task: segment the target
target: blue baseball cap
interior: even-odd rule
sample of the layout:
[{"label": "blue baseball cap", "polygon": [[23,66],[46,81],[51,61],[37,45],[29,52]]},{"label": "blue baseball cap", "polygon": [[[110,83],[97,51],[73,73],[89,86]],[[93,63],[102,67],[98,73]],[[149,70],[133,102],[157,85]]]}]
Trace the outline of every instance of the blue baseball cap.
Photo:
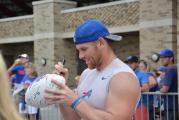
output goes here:
[{"label": "blue baseball cap", "polygon": [[166,49],[161,50],[159,54],[161,58],[162,57],[173,57],[174,56],[174,52],[170,49],[166,48]]},{"label": "blue baseball cap", "polygon": [[135,63],[139,62],[139,60],[137,56],[131,55],[130,56],[129,55],[125,61],[125,63]]},{"label": "blue baseball cap", "polygon": [[74,36],[74,38],[73,39],[75,44],[79,44],[83,43],[90,42],[98,40],[98,38],[102,37],[108,39],[106,40],[119,41],[123,38],[120,36],[111,34],[105,26],[105,25],[98,20],[88,20],[78,26],[76,29]]}]

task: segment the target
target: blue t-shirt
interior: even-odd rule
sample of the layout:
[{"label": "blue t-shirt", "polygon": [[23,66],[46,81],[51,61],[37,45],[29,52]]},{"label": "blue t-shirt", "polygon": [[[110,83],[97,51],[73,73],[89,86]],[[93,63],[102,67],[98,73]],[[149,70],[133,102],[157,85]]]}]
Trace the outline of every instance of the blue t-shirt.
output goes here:
[{"label": "blue t-shirt", "polygon": [[11,72],[13,73],[11,74],[15,74],[15,76],[13,80],[14,80],[14,83],[20,84],[25,75],[25,67],[22,65],[18,65],[14,67]]},{"label": "blue t-shirt", "polygon": [[[150,76],[147,74],[148,73],[144,71],[139,69],[136,69],[135,71],[136,77],[137,75],[141,88],[144,84],[148,84],[149,82],[148,77]],[[142,100],[141,98],[138,104],[138,108],[139,107],[143,105],[146,105],[147,103],[147,96],[146,95],[142,95]]]},{"label": "blue t-shirt", "polygon": [[[170,66],[172,67],[167,67],[167,69],[165,73],[165,77],[160,81],[160,85],[165,85],[170,87],[168,93],[173,92],[177,92],[178,86],[177,87],[178,83],[177,67],[175,66]],[[167,104],[168,104],[168,108],[171,109],[172,109],[178,105],[178,103],[177,96],[174,97],[169,95],[167,99],[167,96],[164,95],[164,96],[161,97],[164,99],[164,108],[167,108]],[[175,106],[174,103],[174,99],[175,101]],[[168,103],[167,101],[168,98]]]}]

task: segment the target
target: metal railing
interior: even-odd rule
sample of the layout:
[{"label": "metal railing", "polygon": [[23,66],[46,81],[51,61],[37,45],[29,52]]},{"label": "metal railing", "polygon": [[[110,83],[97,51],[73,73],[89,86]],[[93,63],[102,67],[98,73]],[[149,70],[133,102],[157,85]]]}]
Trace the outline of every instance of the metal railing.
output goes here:
[{"label": "metal railing", "polygon": [[[140,118],[138,118],[134,117],[134,120],[179,120],[179,111],[178,113],[179,106],[178,101],[179,93],[170,93],[152,92],[143,92],[141,96],[141,103],[145,103],[146,104],[142,104],[146,107],[146,111],[143,111],[143,109],[140,109]],[[57,106],[56,105],[52,105],[44,108],[40,108],[40,112],[39,117],[41,117],[37,120],[63,120],[63,118]],[[144,117],[145,116],[147,117]]]},{"label": "metal railing", "polygon": [[61,114],[60,113],[59,109],[56,105],[52,105],[44,108],[40,108],[40,115],[39,113],[40,117],[40,120],[63,120],[63,118]]},{"label": "metal railing", "polygon": [[[170,93],[152,92],[143,92],[141,96],[141,103],[140,107],[142,106],[144,109],[140,109],[139,113],[140,117],[138,117],[134,120],[179,120],[178,116],[179,116],[178,110],[179,108],[178,99],[179,93]],[[145,108],[147,110],[144,110]]]}]

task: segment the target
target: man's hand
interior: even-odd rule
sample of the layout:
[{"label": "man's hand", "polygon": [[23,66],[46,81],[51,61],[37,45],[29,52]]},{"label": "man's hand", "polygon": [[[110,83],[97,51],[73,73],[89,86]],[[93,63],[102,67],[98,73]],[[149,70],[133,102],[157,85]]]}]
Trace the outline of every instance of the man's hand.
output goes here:
[{"label": "man's hand", "polygon": [[59,63],[55,65],[55,71],[54,69],[53,73],[56,74],[63,76],[66,80],[68,80],[69,74],[69,72],[67,68],[64,68],[63,64],[61,62],[57,62]]},{"label": "man's hand", "polygon": [[20,64],[21,60],[20,59],[16,59],[14,62],[15,66],[16,65]]},{"label": "man's hand", "polygon": [[46,89],[45,92],[45,98],[47,102],[49,105],[52,104],[63,104],[69,106],[71,105],[73,101],[77,98],[76,94],[67,86],[63,84],[58,81],[54,80],[52,80],[53,83],[59,87],[59,89],[55,91],[54,90]]}]

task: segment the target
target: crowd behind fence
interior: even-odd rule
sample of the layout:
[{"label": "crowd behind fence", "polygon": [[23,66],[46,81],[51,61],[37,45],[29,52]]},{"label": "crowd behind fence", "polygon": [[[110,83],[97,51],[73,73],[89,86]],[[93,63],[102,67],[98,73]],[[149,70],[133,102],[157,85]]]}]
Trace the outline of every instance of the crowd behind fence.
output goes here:
[{"label": "crowd behind fence", "polygon": [[147,120],[178,120],[179,113],[178,112],[178,106],[179,108],[178,99],[178,95],[179,97],[178,93],[169,93],[153,92],[146,92],[141,94],[143,95],[141,96],[147,96],[147,107],[148,113],[147,118],[148,116]]},{"label": "crowd behind fence", "polygon": [[[148,116],[147,120],[174,120],[179,120],[177,116],[179,116],[178,109],[179,105],[178,102],[178,98],[179,94],[177,93],[170,93],[152,92],[145,92],[141,94],[147,96],[147,102]],[[53,105],[45,108],[41,108],[40,111],[40,120],[63,120],[63,118],[58,109],[57,106]],[[171,103],[168,102],[171,97],[173,102]],[[142,114],[140,115],[143,116],[143,113],[141,112]],[[171,116],[173,116],[173,118],[171,119]],[[152,97],[152,101],[151,99]],[[140,117],[142,118],[144,117]],[[143,120],[145,119],[141,119]]]}]

